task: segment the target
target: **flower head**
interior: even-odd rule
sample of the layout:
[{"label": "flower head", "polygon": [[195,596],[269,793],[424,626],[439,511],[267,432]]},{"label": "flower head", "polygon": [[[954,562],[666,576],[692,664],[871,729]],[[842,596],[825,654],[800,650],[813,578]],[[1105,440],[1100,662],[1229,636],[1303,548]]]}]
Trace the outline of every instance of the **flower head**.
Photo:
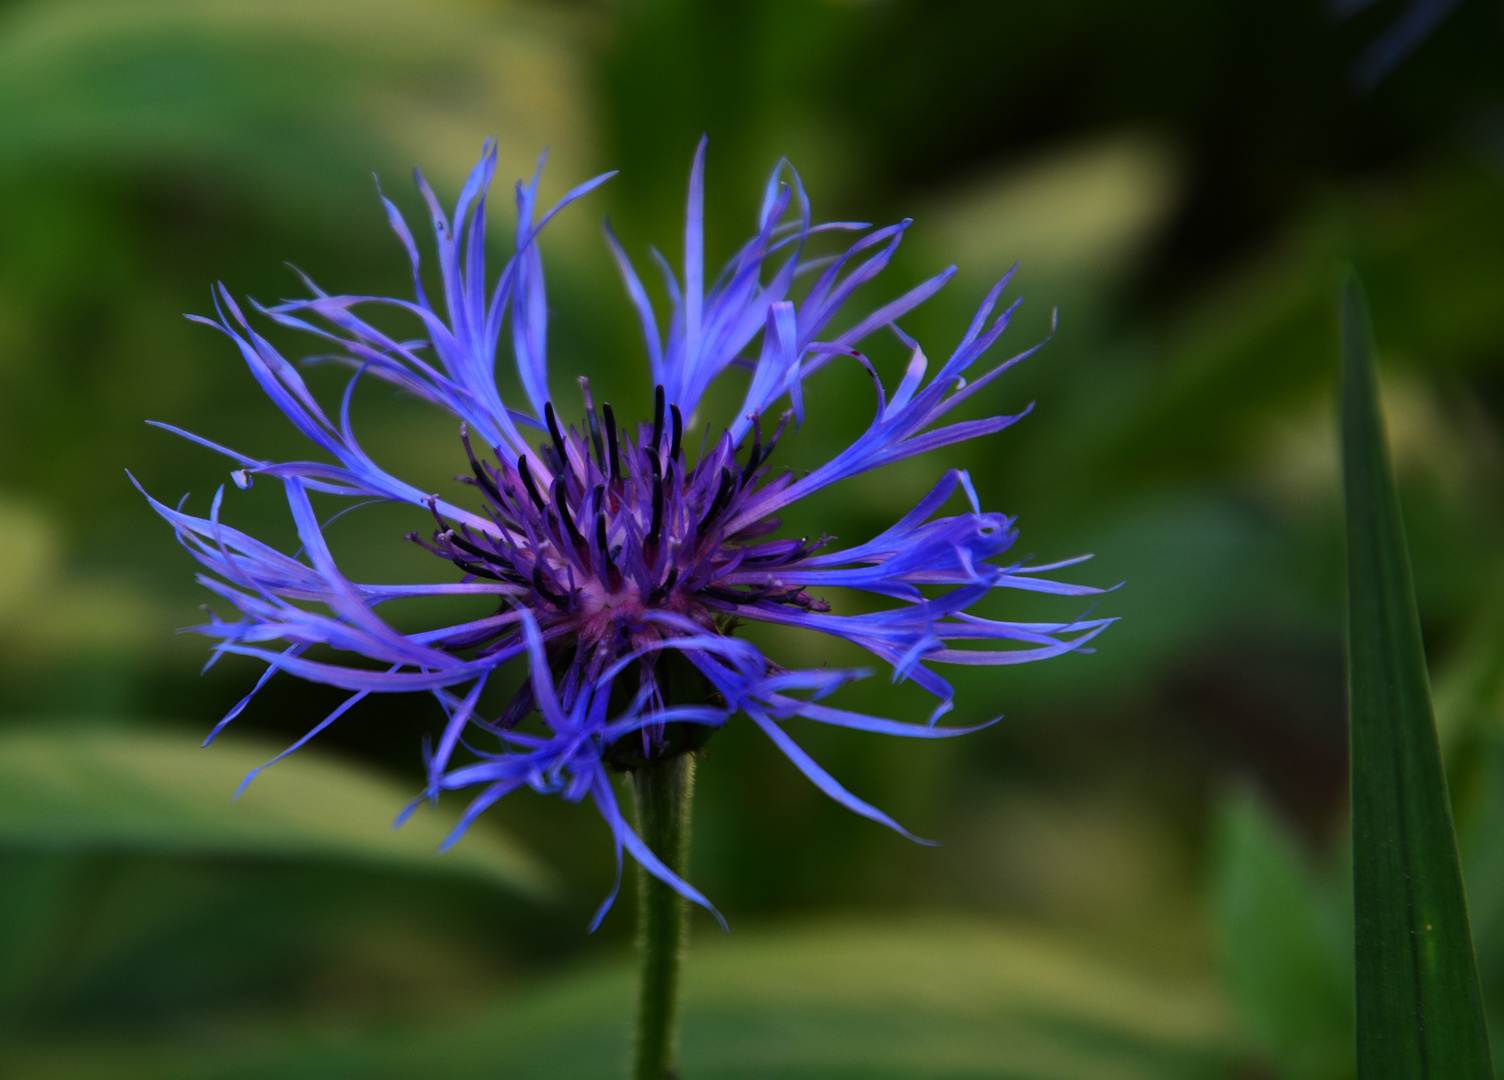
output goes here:
[{"label": "flower head", "polygon": [[[479,788],[451,841],[483,810],[520,786],[596,803],[615,837],[619,876],[623,849],[688,898],[710,905],[650,851],[621,815],[608,771],[692,748],[736,714],[745,714],[821,789],[855,811],[904,832],[892,818],[847,791],[797,746],[781,725],[790,718],[926,739],[975,729],[937,726],[954,693],[932,664],[1007,665],[1078,651],[1111,620],[1049,624],[991,621],[967,610],[999,587],[1075,595],[1097,591],[1040,576],[1060,566],[1027,566],[1004,559],[1016,536],[1012,518],[981,511],[967,473],[954,469],[883,534],[836,551],[825,539],[779,538],[779,512],[835,483],[905,458],[1003,430],[1020,415],[936,424],[1030,351],[972,373],[1005,329],[1016,303],[992,317],[1007,277],[990,292],[955,352],[931,374],[925,353],[895,322],[947,282],[953,267],[833,332],[847,299],[888,264],[908,225],[813,224],[799,177],[782,164],[769,176],[753,235],[707,287],[703,262],[703,140],[691,168],[682,278],[662,266],[672,309],[664,330],[630,261],[607,229],[607,239],[641,323],[654,395],[653,414],[634,424],[594,398],[582,378],[583,420],[570,424],[550,393],[540,231],[557,212],[610,177],[591,179],[540,216],[536,180],[516,185],[516,250],[489,288],[482,255],[495,152],[489,143],[450,217],[418,173],[433,223],[443,294],[436,302],[423,290],[417,243],[397,207],[382,200],[412,266],[413,300],[312,293],[311,298],[255,309],[272,322],[317,336],[355,369],[334,419],[221,285],[213,325],[233,341],[264,391],[322,454],[323,461],[263,461],[170,428],[237,461],[237,486],[263,475],[281,481],[303,548],[289,556],[221,522],[222,488],[206,519],[151,501],[208,573],[199,579],[239,612],[195,629],[217,640],[214,652],[248,655],[268,664],[253,693],[276,671],[349,690],[345,703],[284,753],[292,752],[370,693],[429,691],[449,718],[428,759],[428,791]],[[365,375],[385,380],[458,418],[457,461],[468,463],[469,505],[421,491],[376,463],[358,444],[349,418],[353,389]],[[454,582],[392,586],[356,583],[342,574],[326,543],[309,494],[407,503],[432,519],[428,534],[409,537],[456,567]],[[846,638],[933,694],[940,704],[924,724],[835,709],[822,699],[866,670],[789,669],[731,632],[744,619]],[[805,416],[804,382],[837,357],[862,365],[874,384],[877,412],[864,434],[829,461],[800,478],[774,468],[775,446]],[[376,611],[393,598],[466,594],[491,603],[491,613],[458,625],[402,634]],[[709,385],[734,366],[747,382],[741,408],[695,449],[687,427]],[[891,395],[858,344],[884,328],[897,336],[911,356]],[[484,715],[479,701],[492,672],[513,661],[527,670],[521,689],[500,714]],[[527,407],[504,403],[493,374],[503,331],[508,328]],[[398,309],[421,323],[423,340],[397,340],[362,316],[370,306]],[[864,591],[888,604],[875,612],[840,615],[822,597],[829,589]],[[859,237],[830,260],[805,258],[809,239],[832,229]],[[673,673],[690,672],[701,688],[687,700],[673,691]],[[796,300],[796,278],[820,271]],[[246,706],[248,694],[213,731],[217,733]],[[960,492],[961,513],[941,514]]]}]

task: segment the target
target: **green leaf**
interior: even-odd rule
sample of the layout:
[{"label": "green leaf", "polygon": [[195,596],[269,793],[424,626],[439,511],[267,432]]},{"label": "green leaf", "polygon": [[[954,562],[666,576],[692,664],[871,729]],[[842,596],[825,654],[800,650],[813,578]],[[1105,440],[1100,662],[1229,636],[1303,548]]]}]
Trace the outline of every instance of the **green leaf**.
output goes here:
[{"label": "green leaf", "polygon": [[352,32],[350,5],[335,0],[66,0],[9,7],[0,39],[0,138],[9,151],[0,163],[0,182],[31,166],[57,164],[66,169],[200,167],[220,169],[251,193],[337,207],[341,199],[368,197],[370,168],[379,164],[406,169],[412,157],[422,157],[426,172],[451,180],[464,177],[485,134],[498,135],[502,176],[525,173],[543,144],[562,150],[569,176],[588,138],[584,96],[571,29],[579,26],[541,12],[528,16],[465,5],[396,0],[361,5],[358,32]]},{"label": "green leaf", "polygon": [[1219,948],[1230,989],[1261,1050],[1282,1067],[1281,1075],[1302,1080],[1352,1076],[1353,1002],[1351,932],[1345,879],[1326,881],[1312,869],[1290,832],[1251,791],[1226,797],[1218,813],[1215,838],[1212,901]]},{"label": "green leaf", "polygon": [[90,884],[81,870],[79,858],[57,853],[30,854],[23,858],[8,857],[0,850],[0,939],[0,1032],[4,1029],[14,1012],[30,998],[39,982],[44,978],[55,943],[74,911],[69,898],[85,893]]},{"label": "green leaf", "polygon": [[1379,404],[1373,340],[1366,303],[1354,278],[1342,287],[1342,437],[1346,510],[1349,605],[1349,673],[1356,966],[1357,1048],[1360,1078],[1492,1078],[1488,1040],[1446,784],[1433,714],[1425,658],[1401,514]]},{"label": "green leaf", "polygon": [[[1169,984],[1083,957],[1035,932],[958,921],[898,927],[834,923],[700,941],[687,960],[680,1072],[697,1080],[816,1080],[910,1080],[1211,1080],[1228,1076],[1235,1056],[1226,1008],[1211,985]],[[215,1036],[174,1045],[72,1041],[65,1046],[10,1046],[7,1064],[14,1079],[106,1074],[114,1080],[331,1080],[406,1080],[417,1075],[429,1080],[604,1080],[625,1074],[634,984],[632,966],[623,962],[558,979],[454,1023],[429,1029],[390,1025],[356,1036],[346,1030],[319,1035],[306,1023],[295,1031]]]},{"label": "green leaf", "polygon": [[[1456,646],[1449,650],[1451,661],[1435,680],[1433,692],[1438,732],[1449,777],[1455,788],[1456,778],[1452,768],[1460,764],[1459,755],[1466,756],[1476,743],[1504,735],[1504,589],[1498,579],[1477,594],[1476,611]],[[1454,815],[1464,816],[1458,809],[1458,792],[1454,791]],[[1458,824],[1465,838],[1467,825]]]},{"label": "green leaf", "polygon": [[1475,949],[1483,984],[1493,986],[1504,967],[1504,743],[1492,736],[1481,747],[1470,816],[1470,827],[1464,829],[1461,850]]},{"label": "green leaf", "polygon": [[244,855],[357,863],[427,873],[462,875],[535,896],[546,893],[549,878],[529,854],[484,822],[442,857],[435,852],[455,821],[454,816],[422,808],[398,831],[390,827],[396,815],[413,796],[412,790],[309,748],[302,749],[261,773],[237,801],[231,798],[244,777],[276,754],[278,746],[222,739],[202,749],[185,733],[55,725],[46,729],[28,727],[0,732],[0,846],[57,851],[128,851],[194,855]]}]

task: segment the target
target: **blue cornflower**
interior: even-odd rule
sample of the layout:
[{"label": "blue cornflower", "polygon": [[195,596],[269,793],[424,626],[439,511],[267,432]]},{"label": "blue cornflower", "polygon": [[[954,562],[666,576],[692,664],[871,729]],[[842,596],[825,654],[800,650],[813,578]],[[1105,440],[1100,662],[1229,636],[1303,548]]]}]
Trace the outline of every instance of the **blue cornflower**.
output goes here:
[{"label": "blue cornflower", "polygon": [[[915,507],[873,540],[837,551],[824,539],[776,538],[781,510],[840,481],[902,459],[1005,429],[1024,414],[933,425],[1033,349],[966,379],[1006,327],[1017,302],[988,322],[1008,278],[991,290],[958,347],[930,378],[926,354],[894,322],[945,285],[953,267],[823,338],[845,301],[888,264],[908,225],[814,224],[799,177],[782,162],[767,180],[754,234],[707,287],[703,265],[703,140],[691,165],[682,280],[659,260],[672,310],[665,335],[638,276],[608,228],[606,236],[641,324],[656,401],[651,419],[628,424],[605,403],[598,410],[582,378],[584,422],[566,427],[548,389],[545,289],[537,234],[556,213],[609,178],[609,172],[577,187],[540,217],[534,179],[516,186],[516,251],[488,289],[483,261],[487,197],[497,158],[489,143],[448,217],[419,172],[416,180],[432,216],[444,296],[435,304],[423,289],[416,241],[396,206],[382,199],[413,269],[413,300],[325,294],[255,309],[274,323],[315,335],[355,369],[333,420],[287,360],[257,331],[223,285],[216,289],[216,326],[234,342],[263,390],[328,460],[276,462],[253,458],[167,425],[159,425],[235,459],[238,487],[261,475],[281,481],[302,547],[289,556],[221,522],[222,488],[205,519],[151,500],[207,573],[199,579],[240,613],[197,627],[223,653],[251,656],[268,664],[256,687],[215,727],[211,740],[277,671],[348,690],[350,698],[284,753],[295,750],[370,693],[429,691],[449,720],[427,759],[427,797],[451,789],[478,788],[452,839],[496,800],[521,787],[596,804],[614,835],[619,883],[623,850],[690,900],[710,904],[650,851],[621,813],[609,771],[691,749],[737,713],[745,714],[822,790],[856,812],[910,835],[889,816],[848,792],[794,742],[781,724],[791,717],[886,734],[932,739],[976,729],[936,726],[954,692],[930,664],[1018,664],[1080,649],[1111,620],[1088,618],[1065,624],[990,621],[967,610],[998,587],[1076,595],[1098,591],[1039,576],[1058,567],[1005,562],[1016,535],[1012,518],[981,511],[967,473],[951,469]],[[475,509],[420,490],[377,465],[358,444],[349,419],[353,389],[364,375],[383,379],[456,416]],[[351,582],[333,560],[309,498],[311,493],[408,503],[437,522],[429,537],[409,536],[459,570],[453,583],[388,586]],[[821,700],[867,670],[789,670],[731,632],[739,619],[775,623],[840,637],[859,645],[940,700],[927,723],[902,722],[833,708]],[[790,420],[803,422],[805,381],[836,357],[851,358],[871,375],[878,403],[872,424],[850,446],[804,477],[775,473],[769,461]],[[472,594],[495,611],[461,624],[402,634],[376,612],[389,599]],[[723,431],[692,455],[685,431],[709,385],[731,367],[746,373],[745,399]],[[891,396],[857,343],[886,327],[912,356]],[[522,688],[498,716],[477,709],[491,674],[512,661],[527,665]],[[503,402],[493,372],[506,323],[528,407]],[[372,305],[403,311],[421,322],[423,340],[397,340],[357,313]],[[855,589],[888,602],[880,611],[840,615],[812,591]],[[806,241],[825,230],[857,231],[861,237],[834,259],[805,259]],[[704,690],[689,701],[670,698],[673,669],[696,673]],[[791,298],[796,277],[819,272],[800,300]],[[960,489],[963,512],[937,517]],[[958,647],[965,642],[1006,642],[997,650]]]}]

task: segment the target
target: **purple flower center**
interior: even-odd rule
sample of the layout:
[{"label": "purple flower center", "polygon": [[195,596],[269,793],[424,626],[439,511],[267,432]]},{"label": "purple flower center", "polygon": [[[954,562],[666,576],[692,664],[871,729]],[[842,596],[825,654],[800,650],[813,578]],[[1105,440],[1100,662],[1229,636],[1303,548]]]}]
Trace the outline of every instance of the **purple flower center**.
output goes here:
[{"label": "purple flower center", "polygon": [[[668,637],[685,635],[689,623],[704,633],[720,634],[743,604],[768,601],[808,611],[829,611],[825,602],[809,597],[798,583],[771,578],[772,584],[753,587],[722,585],[722,579],[740,568],[768,572],[807,556],[826,540],[759,540],[780,526],[773,515],[730,527],[766,475],[770,456],[788,421],[786,414],[766,445],[758,422],[744,461],[728,432],[702,451],[692,467],[684,451],[684,420],[677,405],[666,405],[663,387],[657,388],[654,423],[637,425],[636,437],[620,428],[609,403],[598,412],[583,379],[587,410],[581,427],[562,430],[551,402],[544,409],[550,440],[540,444],[537,456],[521,455],[513,462],[497,448],[497,465],[475,454],[467,432],[462,434],[473,475],[456,478],[480,488],[494,532],[448,523],[430,503],[440,526],[428,543],[414,534],[409,537],[475,577],[508,583],[528,590],[517,600],[530,609],[545,637],[572,646],[576,659],[598,668]],[[500,643],[493,638],[449,643],[484,651]],[[671,613],[677,620],[654,619],[653,612]],[[656,652],[643,656],[650,670]]]}]

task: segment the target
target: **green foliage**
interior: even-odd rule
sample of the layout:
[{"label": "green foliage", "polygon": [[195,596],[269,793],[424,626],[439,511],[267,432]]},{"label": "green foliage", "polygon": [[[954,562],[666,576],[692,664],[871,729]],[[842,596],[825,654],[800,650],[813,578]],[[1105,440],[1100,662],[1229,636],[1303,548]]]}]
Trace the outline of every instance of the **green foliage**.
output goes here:
[{"label": "green foliage", "polygon": [[1296,1080],[1339,1080],[1353,1075],[1353,990],[1350,898],[1346,876],[1324,876],[1316,871],[1298,841],[1257,795],[1243,790],[1229,796],[1220,807],[1215,838],[1212,901],[1222,959],[1231,990],[1260,1055],[1277,1064],[1280,1076]]},{"label": "green foliage", "polygon": [[[448,858],[434,852],[454,822],[454,814],[425,807],[396,832],[388,825],[412,794],[406,786],[316,750],[293,756],[264,771],[234,803],[230,798],[243,777],[275,754],[273,745],[233,738],[202,749],[181,730],[55,723],[0,730],[0,985],[0,1036],[67,1018],[93,1017],[93,1026],[153,1029],[293,995],[323,997],[326,980],[365,982],[333,1008],[363,1016],[393,993],[419,994],[456,979],[493,987],[497,948],[478,964],[463,958],[481,911],[541,929],[526,909],[556,894],[554,879],[514,842],[485,821]],[[413,936],[410,914],[417,909],[455,922],[453,939]],[[389,969],[399,956],[408,972]]]},{"label": "green foliage", "polygon": [[[700,0],[629,4],[388,0],[30,0],[0,7],[0,717],[52,717],[0,737],[0,1028],[28,1077],[612,1075],[623,1063],[630,1002],[626,969],[560,970],[617,955],[632,919],[628,901],[592,939],[579,932],[612,877],[611,848],[590,815],[520,796],[442,859],[431,852],[447,818],[427,809],[394,836],[385,826],[420,782],[420,738],[441,720],[422,700],[369,700],[230,804],[239,777],[321,719],[338,699],[276,679],[232,729],[268,742],[195,746],[256,675],[230,658],[201,678],[202,641],[170,631],[198,618],[190,565],[120,474],[128,466],[157,496],[203,508],[226,463],[140,424],[162,418],[256,454],[306,453],[219,339],[178,316],[206,309],[212,280],[266,301],[300,288],[281,266],[291,259],[327,287],[401,296],[410,284],[369,179],[423,220],[404,173],[416,161],[450,198],[484,135],[500,136],[504,182],[552,146],[545,195],[606,167],[625,171],[546,239],[557,390],[582,372],[625,411],[641,390],[642,348],[594,232],[605,210],[635,257],[652,241],[676,259],[685,166],[699,133],[709,132],[710,257],[744,238],[767,166],[789,154],[822,217],[916,221],[876,302],[956,259],[961,274],[905,325],[939,357],[995,275],[1021,256],[1017,348],[1060,328],[1046,350],[987,391],[987,410],[1038,406],[1030,419],[986,445],[838,488],[791,532],[864,538],[951,465],[969,468],[986,507],[1019,514],[1021,555],[1099,554],[1076,576],[1109,587],[1098,612],[1125,617],[1094,654],[1007,672],[959,670],[957,720],[1007,719],[969,740],[918,747],[808,727],[796,734],[841,779],[944,847],[916,848],[830,805],[749,732],[718,733],[703,762],[692,866],[734,927],[724,951],[698,943],[689,966],[684,1075],[1067,1077],[1341,1075],[1343,914],[1330,876],[1296,838],[1331,835],[1342,810],[1340,481],[1332,437],[1330,265],[1351,260],[1372,288],[1386,366],[1386,400],[1438,697],[1485,1001],[1504,1002],[1504,818],[1498,569],[1504,542],[1504,219],[1496,104],[1504,87],[1491,5],[1470,4],[1373,97],[1351,95],[1343,67],[1395,4],[1334,29],[1307,0],[1122,5]],[[1207,1004],[1003,931],[965,929],[750,934],[759,920],[941,907],[1016,926],[1023,919],[1138,967],[1207,980],[1219,951],[1237,1018],[1154,1026]],[[365,445],[437,491],[461,465],[455,432],[407,400],[367,386],[354,404]],[[379,580],[447,571],[400,537],[426,520],[375,507],[330,527],[339,559]],[[805,469],[871,418],[865,374],[833,364],[810,389],[811,421],[778,452]],[[500,827],[542,852],[562,879],[554,907],[521,902]],[[226,519],[296,548],[273,484],[226,497]],[[920,718],[931,703],[879,675],[839,703]],[[773,636],[772,653],[812,663],[857,661],[815,640]],[[1208,806],[1227,774],[1253,774],[1267,801]],[[68,725],[82,714],[171,720],[87,734]],[[1059,619],[1080,609],[1025,597],[1000,615]],[[493,255],[506,247],[505,190],[494,199]],[[900,358],[875,343],[872,359],[890,384]]]},{"label": "green foliage", "polygon": [[297,753],[261,772],[236,802],[230,799],[244,778],[279,752],[273,745],[228,738],[201,749],[181,732],[56,725],[49,727],[25,726],[0,732],[0,848],[84,852],[106,851],[205,856],[248,856],[356,864],[404,872],[461,875],[536,897],[547,892],[549,878],[532,857],[487,823],[441,859],[434,852],[453,826],[455,815],[420,810],[399,830],[389,825],[413,795],[400,785],[313,750]]},{"label": "green foliage", "polygon": [[1341,301],[1343,356],[1342,426],[1349,586],[1349,663],[1358,1067],[1364,1078],[1435,1076],[1482,1078],[1493,1074],[1447,788],[1432,711],[1426,665],[1404,531],[1380,409],[1373,339],[1365,303],[1355,278],[1344,283]]},{"label": "green foliage", "polygon": [[[1038,934],[961,922],[903,926],[828,923],[775,933],[747,933],[722,943],[700,942],[687,971],[681,1075],[726,1080],[752,1077],[995,1080],[1194,1080],[1222,1076],[1232,1059],[1227,1012],[1210,986],[1168,984],[1081,957]],[[440,1027],[406,1026],[353,1039],[284,1031],[254,1040],[200,1040],[196,1046],[135,1046],[129,1059],[101,1040],[43,1052],[22,1042],[12,1050],[11,1069],[17,1080],[81,1074],[106,1066],[114,1080],[363,1078],[373,1080],[421,1075],[437,1080],[491,1077],[587,1080],[621,1075],[631,1014],[632,978],[626,965],[579,973]]]},{"label": "green foliage", "polygon": [[[118,169],[207,168],[251,197],[285,200],[285,212],[327,210],[343,199],[367,191],[371,169],[383,165],[404,169],[416,142],[446,180],[476,153],[463,129],[471,125],[501,128],[508,165],[530,162],[537,142],[580,126],[571,70],[555,29],[543,16],[498,21],[464,8],[391,0],[363,4],[356,20],[347,6],[328,0],[249,2],[75,0],[10,6],[0,42],[0,129],[6,179],[48,163],[78,169],[93,160]],[[434,131],[435,114],[443,115],[448,131]]]}]

